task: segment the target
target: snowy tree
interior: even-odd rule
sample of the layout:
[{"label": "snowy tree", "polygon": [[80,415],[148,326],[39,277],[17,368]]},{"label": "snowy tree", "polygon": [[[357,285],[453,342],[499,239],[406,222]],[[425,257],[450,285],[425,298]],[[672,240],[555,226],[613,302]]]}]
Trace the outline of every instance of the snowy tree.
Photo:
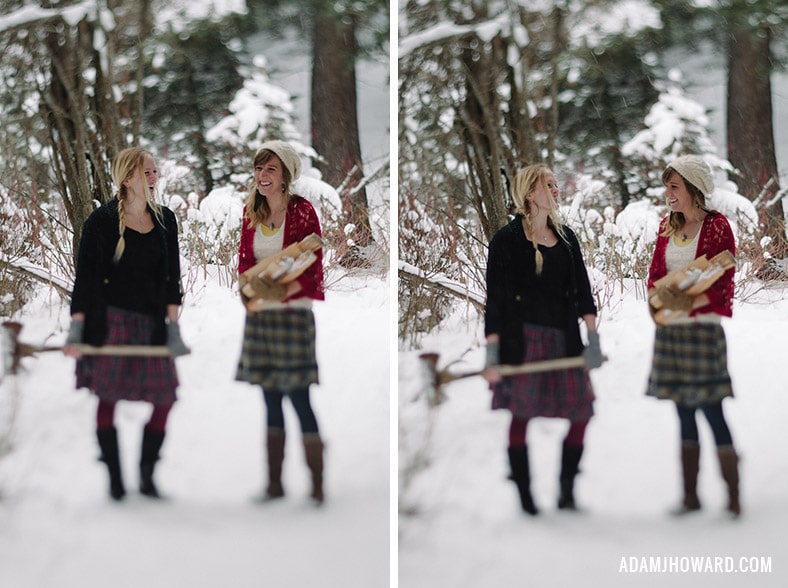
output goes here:
[{"label": "snowy tree", "polygon": [[664,2],[666,18],[671,28],[680,31],[676,33],[677,40],[693,49],[704,43],[709,43],[724,56],[727,73],[725,117],[727,156],[733,166],[727,175],[736,183],[738,191],[754,202],[759,211],[761,222],[772,243],[770,249],[776,256],[784,256],[788,250],[783,203],[786,191],[780,187],[780,173],[776,158],[772,81],[773,73],[783,67],[788,57],[785,50],[785,33],[788,20],[788,7],[783,0],[696,0],[686,3]]},{"label": "snowy tree", "polygon": [[242,83],[244,73],[240,71],[243,45],[239,37],[239,29],[231,22],[213,23],[207,20],[194,22],[185,30],[163,31],[150,40],[145,69],[143,121],[146,129],[145,138],[169,156],[180,160],[194,168],[203,195],[209,193],[214,186],[211,164],[213,147],[205,134],[226,112],[227,103]]},{"label": "snowy tree", "polygon": [[366,187],[375,177],[388,172],[388,166],[365,173],[359,139],[356,71],[358,62],[371,55],[388,55],[388,3],[383,0],[367,0],[328,2],[317,0],[250,0],[251,9],[268,29],[276,30],[289,25],[310,42],[312,60],[310,102],[311,144],[321,156],[315,163],[326,182],[337,188],[342,196],[344,211],[351,221],[347,226],[352,245],[344,262],[348,266],[369,264],[364,248],[372,243],[373,238]]},{"label": "snowy tree", "polygon": [[[439,250],[430,267],[418,266],[419,252],[400,245],[400,259],[409,266],[419,267],[418,275],[444,275],[473,289],[480,281],[479,260],[486,258],[486,245],[493,233],[507,222],[513,209],[508,183],[519,168],[543,160],[556,166],[560,176],[582,166],[588,171],[605,169],[609,143],[619,150],[631,125],[640,123],[648,102],[641,96],[629,115],[623,118],[618,112],[634,95],[619,89],[616,97],[601,72],[596,77],[602,80],[599,91],[608,95],[605,118],[600,123],[598,95],[590,95],[578,80],[587,78],[594,58],[626,38],[659,26],[659,15],[648,1],[634,1],[623,3],[595,2],[496,2],[476,3],[445,1],[408,3],[400,15],[399,82],[399,198],[416,199],[438,224],[456,224],[463,238]],[[583,132],[609,125],[601,134],[605,140],[594,151],[578,139]],[[649,70],[643,65],[638,71],[617,71],[619,78],[644,76]],[[409,216],[402,216],[401,231],[418,231],[418,226],[407,226]],[[408,282],[401,282],[400,297],[407,296]],[[425,234],[423,239],[411,238],[414,244],[429,240]],[[465,255],[455,256],[454,248],[462,248]],[[466,260],[476,268],[463,266]]]},{"label": "snowy tree", "polygon": [[214,180],[220,183],[228,182],[243,184],[248,180],[250,164],[255,152],[265,140],[280,139],[292,143],[299,154],[310,160],[318,158],[316,152],[302,143],[293,119],[294,111],[290,96],[284,89],[273,84],[268,74],[268,65],[265,56],[259,55],[254,57],[252,67],[243,67],[240,71],[245,81],[228,105],[229,114],[207,130],[205,137],[211,146],[211,168]]},{"label": "snowy tree", "polygon": [[733,166],[729,161],[719,156],[708,130],[709,120],[703,107],[686,96],[683,89],[683,77],[680,71],[672,70],[658,101],[654,104],[645,119],[646,128],[638,132],[622,149],[628,168],[627,181],[631,194],[637,199],[646,199],[656,204],[662,204],[663,189],[661,182],[661,174],[665,167],[672,159],[685,154],[699,154],[706,160],[715,176],[716,189],[710,196],[710,205],[719,209],[731,219],[737,235],[754,235],[758,225],[758,215],[752,203],[738,192],[735,185],[727,180],[727,174],[733,171]]},{"label": "snowy tree", "polygon": [[[644,120],[645,128],[641,130],[622,146],[622,156],[626,158],[629,169],[626,180],[629,194],[634,198],[652,197],[657,201],[661,185],[660,177],[665,165],[671,160],[680,155],[691,153],[702,155],[716,160],[715,168],[727,171],[731,169],[730,165],[716,157],[716,148],[708,133],[709,118],[703,106],[688,97],[683,89],[683,77],[681,71],[675,69],[670,72],[657,101],[651,108]],[[651,191],[656,188],[657,192]]]}]

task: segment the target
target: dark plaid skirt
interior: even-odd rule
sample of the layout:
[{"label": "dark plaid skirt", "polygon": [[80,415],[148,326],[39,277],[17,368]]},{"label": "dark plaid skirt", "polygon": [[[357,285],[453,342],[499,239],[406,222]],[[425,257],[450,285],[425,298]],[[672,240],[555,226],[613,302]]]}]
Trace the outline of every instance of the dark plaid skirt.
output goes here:
[{"label": "dark plaid skirt", "polygon": [[690,407],[719,402],[724,398],[733,395],[731,381],[727,368],[727,347],[725,334],[721,325],[713,324],[691,324],[660,327],[656,328],[652,369],[648,384],[647,395],[662,399],[670,399],[681,405]]},{"label": "dark plaid skirt", "polygon": [[[176,389],[179,383],[173,358],[168,357],[88,356],[84,356],[76,362],[76,386],[88,388],[103,400],[113,402],[120,400],[143,401],[162,406],[172,405],[176,399]],[[154,318],[148,315],[111,307],[107,311],[107,345],[150,345],[154,326]]]},{"label": "dark plaid skirt", "polygon": [[318,383],[318,370],[315,345],[316,333],[314,316],[311,309],[297,308],[287,308],[248,313],[246,317],[243,345],[235,379],[263,386],[265,390],[271,391],[288,392],[292,390],[308,388],[310,384]]},{"label": "dark plaid skirt", "polygon": [[[588,421],[593,414],[593,405],[594,395],[587,369],[583,368],[567,369],[505,377],[497,384],[492,385],[493,394],[492,405],[493,409],[507,409],[520,418],[544,417],[565,418],[574,421]],[[523,325],[524,351],[523,363],[548,359],[567,357],[564,331],[558,329],[533,325]]]}]

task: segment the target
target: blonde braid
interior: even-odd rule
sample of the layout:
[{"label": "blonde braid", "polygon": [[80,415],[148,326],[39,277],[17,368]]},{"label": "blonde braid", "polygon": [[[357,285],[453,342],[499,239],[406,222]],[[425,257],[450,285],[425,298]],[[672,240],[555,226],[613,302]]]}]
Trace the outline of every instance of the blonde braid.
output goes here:
[{"label": "blonde braid", "polygon": [[536,274],[541,275],[543,268],[544,258],[539,248],[531,217],[532,202],[527,198],[535,189],[538,183],[542,183],[547,192],[550,203],[549,217],[552,222],[552,227],[556,229],[560,236],[564,239],[564,234],[560,226],[555,210],[555,204],[547,187],[545,177],[550,168],[544,164],[535,164],[519,170],[514,178],[513,197],[516,208],[516,212],[523,216],[535,252]]},{"label": "blonde braid", "polygon": [[[112,173],[113,181],[117,187],[118,210],[119,224],[118,222],[119,237],[113,258],[113,263],[118,263],[125,250],[125,240],[124,235],[126,227],[125,208],[124,204],[127,199],[127,189],[124,182],[134,174],[138,174],[143,186],[146,186],[143,167],[145,157],[153,158],[151,153],[139,147],[131,147],[121,151],[112,162]],[[150,190],[146,188],[145,193],[146,203],[161,226],[165,226],[162,208],[155,200]]]},{"label": "blonde braid", "polygon": [[125,241],[124,234],[126,226],[125,211],[124,201],[126,200],[125,187],[121,186],[117,195],[118,199],[119,234],[119,237],[113,258],[113,263],[117,264],[122,256],[125,249]]},{"label": "blonde braid", "polygon": [[[539,275],[542,273],[543,265],[543,256],[539,248],[532,222],[529,209],[528,213],[523,215],[528,231],[531,236],[531,242],[535,252],[536,274]],[[530,203],[526,205],[530,208]]]}]

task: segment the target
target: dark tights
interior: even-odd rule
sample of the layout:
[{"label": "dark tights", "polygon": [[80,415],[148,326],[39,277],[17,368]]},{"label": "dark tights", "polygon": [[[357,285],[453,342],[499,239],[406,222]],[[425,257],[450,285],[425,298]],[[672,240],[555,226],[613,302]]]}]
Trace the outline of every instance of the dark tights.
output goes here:
[{"label": "dark tights", "polygon": [[[510,426],[509,433],[509,447],[521,447],[526,445],[526,433],[529,420],[513,416]],[[585,431],[589,421],[571,421],[569,429],[564,440],[564,444],[577,447],[582,447],[584,439]]]},{"label": "dark tights", "polygon": [[293,390],[287,394],[276,391],[264,391],[264,397],[267,409],[267,425],[269,429],[285,429],[285,423],[283,409],[283,401],[285,394],[289,397],[292,405],[298,416],[302,432],[305,434],[318,433],[318,426],[315,415],[310,403],[309,388]]},{"label": "dark tights", "polygon": [[[96,419],[98,429],[114,428],[114,415],[116,403],[103,400],[99,400]],[[169,413],[172,407],[171,405],[154,405],[152,414],[145,428],[164,433]]]},{"label": "dark tights", "polygon": [[[732,437],[724,416],[722,408],[722,402],[712,404],[699,406],[704,414],[711,428],[717,446],[720,447],[733,445]],[[698,442],[699,438],[696,420],[696,407],[677,406],[680,423],[681,441],[687,441]]]}]

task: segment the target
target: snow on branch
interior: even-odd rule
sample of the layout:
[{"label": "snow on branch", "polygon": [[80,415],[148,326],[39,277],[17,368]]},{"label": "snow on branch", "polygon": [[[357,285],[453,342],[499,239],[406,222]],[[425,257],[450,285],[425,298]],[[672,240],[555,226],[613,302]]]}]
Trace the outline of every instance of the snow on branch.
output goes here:
[{"label": "snow on branch", "polygon": [[61,18],[72,27],[87,17],[95,18],[98,4],[93,0],[83,0],[85,1],[70,6],[55,8],[45,8],[34,5],[27,5],[0,18],[0,33],[10,30],[30,25],[40,21]]},{"label": "snow on branch", "polygon": [[440,273],[434,273],[428,274],[422,270],[404,261],[398,261],[398,267],[399,275],[406,279],[418,279],[428,287],[470,302],[482,312],[486,301],[477,293],[470,290],[465,286],[455,281]]},{"label": "snow on branch", "polygon": [[49,271],[25,259],[18,259],[11,261],[0,259],[0,268],[13,273],[50,285],[60,292],[63,296],[70,296],[72,287],[72,284],[54,275]]},{"label": "snow on branch", "polygon": [[459,25],[447,22],[441,22],[422,31],[417,32],[407,36],[400,42],[398,49],[398,57],[402,58],[419,48],[440,42],[447,39],[473,33],[477,35],[485,42],[489,41],[502,31],[511,27],[510,17],[509,13],[503,13],[492,19],[481,23],[465,25]]}]

